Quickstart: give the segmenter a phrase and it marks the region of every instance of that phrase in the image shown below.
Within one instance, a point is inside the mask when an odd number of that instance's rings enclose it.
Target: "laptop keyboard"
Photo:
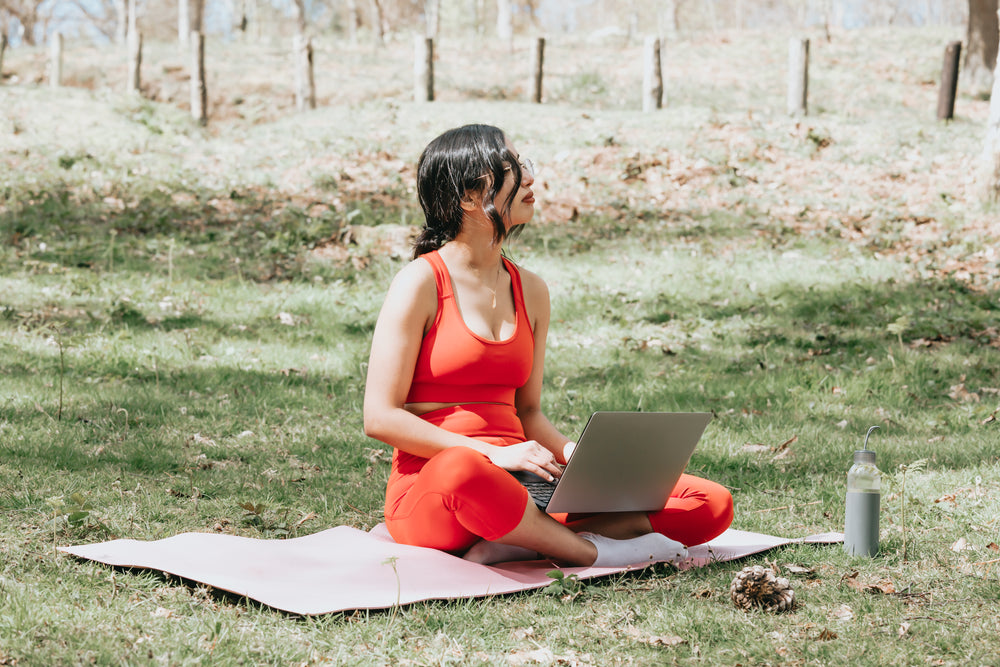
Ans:
[[[528,482],[523,484],[537,505],[546,507],[555,489],[555,484],[543,481],[537,482]]]
[[[520,471],[516,471],[512,473],[517,480],[526,488],[536,505],[543,509],[546,507],[555,489],[556,484],[542,479],[536,475]]]

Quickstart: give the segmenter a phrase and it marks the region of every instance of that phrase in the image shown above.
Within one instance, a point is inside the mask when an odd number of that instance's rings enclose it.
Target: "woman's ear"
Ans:
[[[460,204],[463,210],[467,212],[472,212],[482,208],[481,199],[481,193],[473,190],[466,190],[462,197]]]

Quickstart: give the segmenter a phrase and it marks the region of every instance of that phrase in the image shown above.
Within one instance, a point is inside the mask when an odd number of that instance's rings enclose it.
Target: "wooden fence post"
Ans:
[[[4,84],[3,83],[3,64],[5,52],[8,45],[8,41],[5,30],[4,32],[0,32],[0,85]]]
[[[793,38],[789,40],[788,68],[787,109],[788,114],[794,116],[805,116],[808,111],[808,78],[809,56],[809,38]]]
[[[938,120],[952,120],[954,116],[955,101],[957,89],[961,48],[961,41],[953,41],[947,45],[945,49],[941,80],[938,99],[937,116]]]
[[[414,42],[414,102],[429,102],[434,100],[433,50],[433,38],[416,35]]]
[[[662,108],[663,87],[660,51],[660,38],[651,36],[645,38],[644,45],[643,87],[642,108],[643,112],[651,112]]]
[[[57,31],[50,37],[49,70],[49,83],[51,87],[60,87],[62,83],[63,57],[63,35]]]
[[[543,96],[543,69],[545,41],[545,37],[538,37],[534,54],[533,70],[534,75],[533,102],[541,104]]]
[[[313,65],[314,55],[311,39],[301,34],[296,34],[293,45],[295,65],[295,91],[296,107],[299,112],[316,108],[316,97]]]
[[[126,85],[126,93],[139,94],[141,91],[141,76],[142,48],[143,42],[141,32],[135,31],[128,36],[128,69]]]
[[[191,50],[190,78],[191,86],[191,115],[202,126],[207,125],[207,87],[205,79],[205,65],[204,61],[205,41],[204,34],[193,30],[190,34]]]

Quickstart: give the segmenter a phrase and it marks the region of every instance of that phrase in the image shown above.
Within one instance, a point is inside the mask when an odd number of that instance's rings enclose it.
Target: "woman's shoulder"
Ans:
[[[404,265],[395,275],[389,289],[390,293],[397,293],[415,296],[427,296],[436,293],[435,277],[433,268],[429,262],[418,257]]]
[[[509,260],[516,269],[521,281],[526,297],[533,296],[545,296],[547,299],[548,292],[548,288],[544,280],[537,274],[514,262]]]
[[[512,262],[516,269],[520,279],[525,308],[532,323],[532,328],[537,330],[540,322],[547,322],[550,309],[550,300],[548,288],[545,282],[540,276],[529,270]]]

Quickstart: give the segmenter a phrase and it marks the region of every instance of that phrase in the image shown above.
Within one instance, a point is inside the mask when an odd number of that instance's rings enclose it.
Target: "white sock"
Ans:
[[[540,557],[537,552],[522,547],[483,540],[476,543],[463,555],[463,559],[480,564],[489,564],[512,561],[534,560]]]
[[[658,533],[653,532],[635,538],[620,540],[591,533],[579,533],[580,536],[594,544],[597,549],[598,554],[593,566],[600,567],[620,567],[628,565],[665,561],[670,562],[680,562],[689,555],[684,545]]]

